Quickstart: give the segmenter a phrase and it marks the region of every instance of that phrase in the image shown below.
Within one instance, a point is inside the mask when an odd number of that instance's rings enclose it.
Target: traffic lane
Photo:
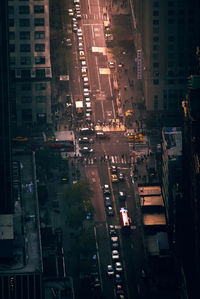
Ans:
[[[128,158],[130,155],[128,143],[127,144],[124,140],[124,132],[109,132],[110,137],[112,138],[112,142],[106,143],[105,142],[105,147],[106,153],[110,155],[114,155],[118,156],[121,161],[124,157],[126,157],[128,162]],[[120,160],[118,163],[120,164]],[[112,163],[112,160],[111,161]]]
[[[102,288],[104,297],[102,298],[114,298],[114,293],[113,282],[112,278],[109,278],[107,274],[107,266],[108,264],[112,264],[111,261],[111,251],[110,244],[107,231],[107,227],[106,223],[95,223],[96,231],[96,235],[98,246],[99,253],[100,267],[102,283]]]
[[[102,192],[101,184],[99,176],[97,167],[91,166],[92,167],[88,167],[90,166],[86,167],[86,175],[90,182],[91,190],[92,188],[93,194],[91,200],[95,213],[94,212],[94,217],[95,221],[104,221],[106,220],[105,213],[103,197]]]

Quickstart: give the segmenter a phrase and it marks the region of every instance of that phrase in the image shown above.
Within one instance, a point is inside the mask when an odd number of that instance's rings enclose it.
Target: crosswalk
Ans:
[[[94,157],[88,157],[83,159],[83,163],[84,161],[86,165],[93,165],[101,163],[107,163],[108,160],[111,163],[109,164],[120,165],[127,165],[129,166],[132,162],[133,164],[133,158],[131,157],[127,157],[125,156],[123,157],[119,155],[109,155],[111,156],[99,157],[100,158]]]

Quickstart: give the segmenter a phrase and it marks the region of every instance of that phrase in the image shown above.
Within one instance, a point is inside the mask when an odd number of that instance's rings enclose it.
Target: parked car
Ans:
[[[112,250],[112,260],[119,260],[119,251],[117,250]]]
[[[107,272],[108,276],[113,276],[114,275],[114,271],[112,265],[108,264],[110,265],[107,265]]]
[[[122,272],[122,270],[123,272],[122,263],[118,261],[118,262],[115,263],[115,268],[116,272]]]
[[[104,195],[110,195],[111,194],[109,185],[105,184],[103,188]]]
[[[124,181],[125,179],[125,178],[124,174],[120,172],[118,175],[118,179],[121,181]]]

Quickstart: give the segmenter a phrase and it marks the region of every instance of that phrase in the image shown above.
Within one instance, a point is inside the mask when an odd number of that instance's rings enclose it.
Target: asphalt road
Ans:
[[[127,138],[122,131],[117,132],[109,131],[110,139],[108,140],[95,141],[93,148],[97,162],[91,165],[86,163],[85,168],[85,173],[91,183],[92,189],[94,193],[92,202],[95,212],[94,219],[100,278],[102,283],[101,286],[104,298],[116,298],[115,293],[115,287],[113,279],[108,277],[106,272],[107,264],[111,264],[111,251],[110,238],[108,232],[108,225],[113,224],[117,230],[120,242],[120,254],[123,267],[124,287],[126,298],[146,298],[142,296],[144,286],[141,277],[141,271],[145,262],[143,238],[139,205],[135,196],[134,184],[131,182],[130,173],[130,149]],[[112,87],[112,72],[108,67],[108,62],[110,59],[110,55],[107,50],[105,43],[103,23],[103,15],[106,10],[106,3],[98,0],[81,1],[81,10],[83,18],[80,23],[83,33],[84,48],[86,57],[91,94],[92,104],[92,113],[93,123],[97,123],[97,121],[106,122],[116,118],[117,110]],[[78,55],[78,49],[77,34],[72,32],[73,48],[73,61],[70,74],[71,80],[70,91],[74,100],[82,96],[83,89],[80,63]],[[132,220],[130,235],[123,235],[121,231],[121,224],[119,214],[119,210],[122,205],[119,201],[117,193],[122,190],[126,191],[127,199],[124,205],[128,208],[130,216]],[[107,216],[104,205],[104,199],[102,187],[105,183],[110,185],[114,210],[114,216]],[[125,173],[125,182],[111,183],[110,168],[111,164],[115,164],[120,172]],[[112,158],[108,161],[102,159],[105,155]]]

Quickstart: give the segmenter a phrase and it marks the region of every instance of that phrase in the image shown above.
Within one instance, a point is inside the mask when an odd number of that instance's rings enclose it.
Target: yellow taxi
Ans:
[[[111,181],[114,182],[118,182],[119,180],[116,174],[111,174]]]
[[[133,116],[134,113],[133,110],[127,110],[125,113],[125,115],[126,117],[131,116]]]

